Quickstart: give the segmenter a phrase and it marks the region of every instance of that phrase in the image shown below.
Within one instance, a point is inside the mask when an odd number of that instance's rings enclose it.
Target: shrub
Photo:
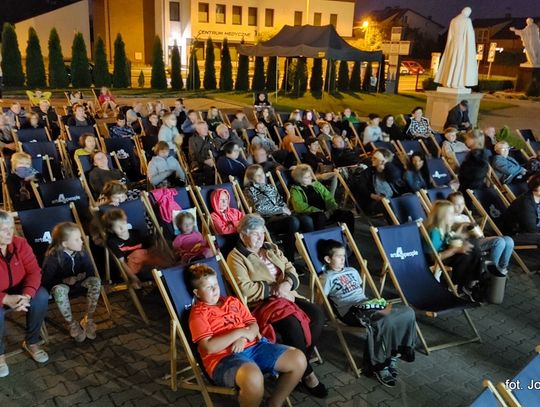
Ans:
[[[347,91],[349,88],[349,78],[348,65],[347,61],[340,61],[338,73],[338,80],[337,84],[339,92],[340,91]]]
[[[363,79],[362,84],[362,90],[368,92],[370,92],[371,88],[371,77],[373,72],[372,63],[373,62],[368,62],[366,68]]]
[[[439,85],[434,82],[434,78],[432,77],[431,77],[424,79],[422,82],[422,88],[427,91],[430,90],[436,90]]]
[[[21,54],[19,49],[17,37],[14,26],[9,23],[4,23],[2,34],[2,46],[1,51],[2,57],[1,66],[3,74],[3,81],[5,86],[10,87],[24,87],[25,78],[22,67]]]
[[[206,50],[205,69],[203,81],[203,85],[205,90],[215,90],[217,86],[215,66],[215,58],[213,42],[211,38],[208,38],[206,44]]]
[[[188,90],[199,90],[201,85],[200,80],[200,75],[195,47],[193,47],[191,52],[189,64],[189,68],[187,82],[187,86],[186,86]]]
[[[357,92],[361,90],[361,77],[360,79],[361,71],[361,64],[359,61],[355,61],[352,69],[349,84],[350,91]]]
[[[325,78],[325,82],[324,87],[325,91],[329,92],[333,92],[337,89],[335,88],[336,82],[336,66],[335,61],[327,60],[327,64]]]
[[[181,58],[178,46],[175,41],[172,51],[171,56],[171,88],[174,90],[179,90],[183,89],[183,81],[181,71]]]
[[[251,87],[253,91],[260,91],[264,90],[265,86],[264,60],[263,57],[256,57],[255,59],[254,74],[252,80],[252,85]]]
[[[315,58],[313,62],[312,70],[309,85],[311,93],[315,95],[319,95],[322,93],[323,81],[323,77],[322,58]]]
[[[221,54],[220,82],[219,88],[223,91],[231,91],[233,88],[232,65],[230,51],[227,38],[224,38]]]
[[[294,73],[294,77],[293,92],[295,96],[299,97],[303,95],[307,89],[308,76],[306,58],[304,57],[297,58],[296,68]]]
[[[276,89],[277,83],[276,72],[277,74],[277,57],[269,57],[266,73],[266,89],[269,91],[273,91]]]
[[[163,54],[162,44],[159,36],[156,35],[154,40],[153,49],[153,53],[151,75],[151,87],[155,89],[167,89],[167,82],[164,63]]]
[[[480,79],[478,85],[478,90],[482,92],[492,92],[506,90],[514,88],[514,82],[511,80],[487,79]]]
[[[69,84],[69,80],[66,69],[60,41],[57,31],[54,27],[50,33],[48,44],[48,64],[49,86],[53,88],[66,88]]]
[[[111,84],[111,76],[109,72],[108,61],[104,42],[102,38],[98,36],[95,46],[94,53],[94,84],[96,88],[104,87],[109,87]]]
[[[526,92],[526,96],[531,97],[536,97],[540,96],[540,88],[536,78],[533,78],[531,82],[527,88]]]
[[[235,90],[240,91],[247,91],[249,87],[249,59],[247,55],[239,55],[237,72],[235,86]]]
[[[90,87],[92,80],[89,68],[89,63],[86,45],[82,33],[79,32],[75,34],[72,46],[72,55],[71,70],[72,84],[74,88],[81,88]]]
[[[38,88],[46,86],[46,78],[44,62],[39,39],[34,28],[30,26],[26,52],[26,62],[27,86],[31,88]]]
[[[120,33],[118,33],[114,43],[114,65],[112,83],[114,88],[127,88],[129,85],[129,73],[127,67],[127,59],[125,49],[125,44]]]

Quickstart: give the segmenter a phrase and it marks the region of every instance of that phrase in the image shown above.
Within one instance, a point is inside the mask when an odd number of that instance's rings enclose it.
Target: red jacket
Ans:
[[[237,226],[244,215],[240,210],[230,207],[230,195],[227,189],[219,188],[212,192],[210,199],[213,211],[211,214],[211,218],[218,235],[224,235],[237,233]],[[222,194],[226,195],[228,202],[227,209],[221,213],[219,210],[219,201]]]
[[[2,303],[5,296],[12,287],[18,287],[22,288],[22,294],[34,297],[41,284],[41,269],[30,246],[24,238],[14,236],[11,244],[7,246],[6,257],[0,253],[0,304]]]

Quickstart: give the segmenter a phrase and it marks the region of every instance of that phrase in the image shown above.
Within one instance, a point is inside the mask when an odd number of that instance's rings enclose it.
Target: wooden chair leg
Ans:
[[[177,357],[176,334],[176,322],[172,320],[170,328],[170,359],[171,381],[171,390],[176,391],[178,387],[177,370]]]

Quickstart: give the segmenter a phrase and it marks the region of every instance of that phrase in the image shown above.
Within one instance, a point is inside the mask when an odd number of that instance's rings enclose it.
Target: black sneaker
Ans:
[[[319,384],[314,387],[309,387],[304,383],[302,383],[304,388],[306,389],[309,394],[317,398],[326,398],[328,394],[328,390],[327,389],[323,383],[319,381]]]
[[[392,374],[390,372],[388,367],[385,367],[385,368],[379,371],[375,371],[374,373],[379,382],[383,385],[387,387],[395,387],[396,385],[396,381]]]
[[[392,358],[391,356],[390,362],[388,368],[389,371],[392,376],[392,377],[397,378],[398,374],[397,369],[398,358],[394,356]]]

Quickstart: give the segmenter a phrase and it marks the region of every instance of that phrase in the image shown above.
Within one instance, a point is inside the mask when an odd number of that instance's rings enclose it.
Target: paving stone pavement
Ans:
[[[47,347],[51,361],[40,366],[21,353],[8,359],[11,375],[0,380],[0,406],[13,407],[44,406],[50,407],[77,406],[113,407],[178,405],[200,407],[204,402],[196,392],[183,390],[173,392],[162,378],[169,372],[168,347],[169,319],[158,293],[154,290],[143,293],[142,300],[151,320],[149,327],[142,323],[126,293],[114,293],[110,295],[114,316],[114,323],[107,321],[104,312],[100,307],[98,338],[78,344],[70,340],[65,331],[56,326],[55,321],[60,321],[58,312],[50,306],[48,328],[51,339]],[[290,397],[295,406],[376,407],[420,406],[459,407],[468,405],[481,390],[482,379],[488,378],[494,382],[500,382],[512,377],[532,356],[534,347],[540,343],[540,275],[526,275],[514,266],[508,285],[504,304],[484,306],[471,310],[471,315],[483,338],[483,343],[469,344],[433,352],[428,356],[418,351],[415,363],[400,363],[400,374],[397,386],[392,389],[381,386],[373,377],[355,378],[348,368],[345,357],[334,333],[328,327],[324,331],[319,349],[325,362],[315,366],[316,372],[329,389],[329,397],[324,400],[314,399],[297,390]],[[464,319],[452,317],[435,321],[418,318],[428,337],[435,341],[450,336],[469,334]],[[367,228],[359,225],[355,237],[368,262],[372,274],[378,275],[380,262]],[[16,349],[22,339],[23,318],[18,317],[8,322],[8,350]],[[356,357],[360,360],[363,343],[361,336],[347,336]],[[217,406],[230,406],[236,404],[233,398],[222,396],[211,396]],[[73,308],[81,309],[82,302]]]

